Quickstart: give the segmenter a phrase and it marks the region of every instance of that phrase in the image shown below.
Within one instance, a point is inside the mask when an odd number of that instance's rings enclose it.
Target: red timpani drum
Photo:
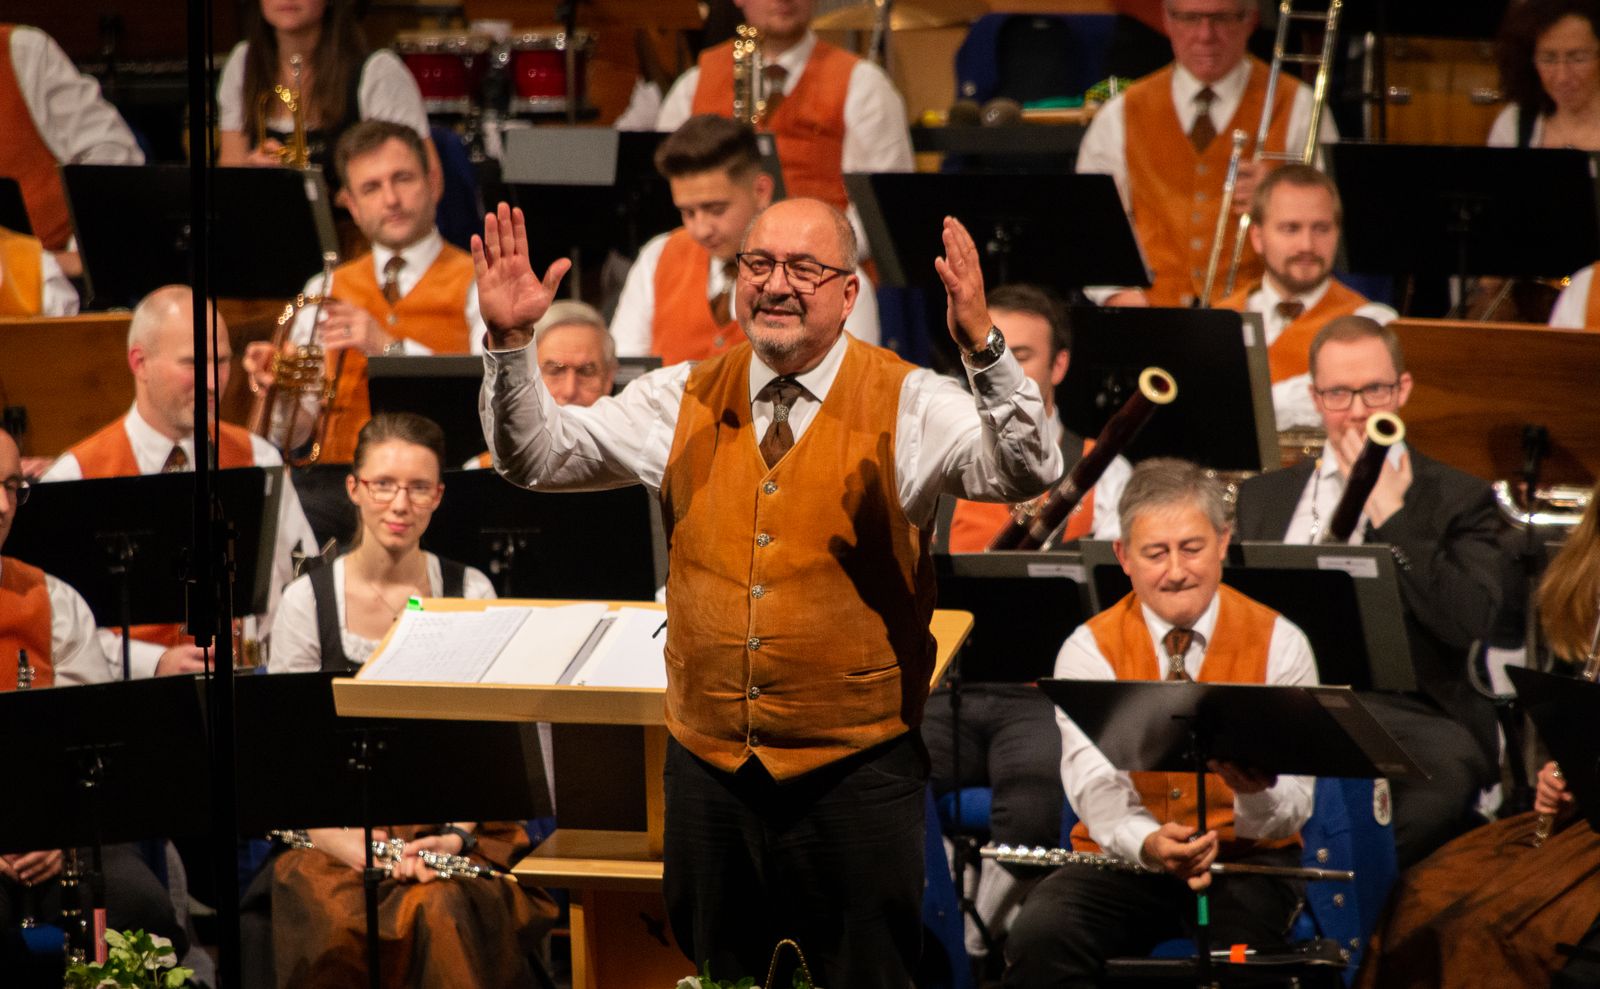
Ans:
[[[508,44],[509,64],[513,86],[512,111],[526,113],[563,112],[567,109],[569,36],[558,28],[523,32],[513,37]],[[576,71],[573,90],[580,108],[585,104],[587,65],[596,38],[589,32],[580,30],[575,33],[572,55]]]
[[[417,81],[427,114],[466,114],[477,103],[484,75],[488,67],[492,39],[486,36],[466,33],[404,34],[395,41],[394,48]]]

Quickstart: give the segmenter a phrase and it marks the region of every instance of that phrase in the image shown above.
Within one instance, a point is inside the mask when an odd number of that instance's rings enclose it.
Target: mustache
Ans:
[[[1306,263],[1325,264],[1324,259],[1319,255],[1312,253],[1304,253],[1291,256],[1288,260],[1289,263]]]
[[[804,308],[797,296],[792,294],[780,295],[763,292],[758,295],[752,306],[752,311],[767,311],[786,314],[803,315]]]

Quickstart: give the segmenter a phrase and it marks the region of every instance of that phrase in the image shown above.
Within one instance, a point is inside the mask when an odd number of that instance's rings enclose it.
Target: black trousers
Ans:
[[[955,788],[953,755],[959,744],[960,787],[992,786],[991,838],[998,843],[1053,847],[1059,844],[1061,814],[1064,797],[1061,775],[1061,738],[1055,717],[1056,707],[1033,684],[969,683],[961,687],[959,726],[953,720],[950,690],[936,690],[928,700],[921,731],[929,752],[934,793],[939,796]]]
[[[1004,986],[1033,989],[1098,986],[1103,982],[1105,960],[1118,957],[1142,957],[1163,940],[1194,934],[1195,898],[1186,885],[1170,877],[1108,871],[1085,865],[1068,865],[1045,877],[1028,896],[1007,940]],[[1215,878],[1209,890],[1212,948],[1241,943],[1257,946],[1281,945],[1300,905],[1303,883],[1263,876],[1232,876]],[[1262,852],[1244,861],[1275,865],[1298,865],[1299,849]]]
[[[817,984],[830,987],[906,989],[919,954],[924,863],[926,754],[916,730],[888,742],[785,783],[776,783],[755,758],[731,775],[714,768],[669,738],[665,770],[664,894],[675,937],[700,972],[706,965],[717,980],[765,979],[775,944],[788,937],[800,944]],[[790,985],[786,971],[774,984]]]
[[[1428,776],[1427,780],[1398,780],[1392,782],[1395,840],[1399,868],[1403,870],[1419,862],[1452,839],[1485,822],[1475,809],[1480,790],[1494,780],[1496,772],[1469,731],[1426,698],[1390,693],[1363,693],[1360,700]]]

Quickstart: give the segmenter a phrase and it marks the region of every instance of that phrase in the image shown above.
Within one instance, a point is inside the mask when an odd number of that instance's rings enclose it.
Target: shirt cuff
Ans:
[[[973,391],[985,406],[994,406],[1009,400],[1019,388],[1024,377],[1020,364],[1008,349],[995,361],[986,368],[975,368],[968,364],[964,354],[961,359]]]
[[[1131,816],[1118,825],[1106,850],[1111,854],[1141,865],[1153,866],[1143,860],[1143,846],[1149,835],[1160,830],[1160,825],[1146,812],[1140,812]]]

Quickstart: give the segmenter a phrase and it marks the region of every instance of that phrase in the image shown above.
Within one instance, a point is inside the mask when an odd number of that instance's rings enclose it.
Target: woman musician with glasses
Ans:
[[[360,518],[354,546],[330,564],[301,577],[286,588],[271,635],[268,672],[351,671],[366,661],[412,597],[494,598],[494,589],[485,574],[420,549],[420,541],[442,496],[443,432],[433,421],[410,413],[381,413],[361,428],[346,488]],[[555,916],[555,905],[539,890],[522,890],[516,884],[465,879],[443,882],[416,855],[424,850],[467,857],[503,869],[528,850],[527,834],[518,823],[449,822],[443,825],[388,828],[382,837],[403,839],[406,853],[381,889],[380,915],[385,947],[384,982],[396,985],[504,986],[534,984],[527,957]],[[270,880],[274,919],[272,956],[278,985],[352,984],[365,969],[362,876],[364,853],[361,830],[330,828],[309,831],[312,848],[288,848],[270,862],[262,881]]]

